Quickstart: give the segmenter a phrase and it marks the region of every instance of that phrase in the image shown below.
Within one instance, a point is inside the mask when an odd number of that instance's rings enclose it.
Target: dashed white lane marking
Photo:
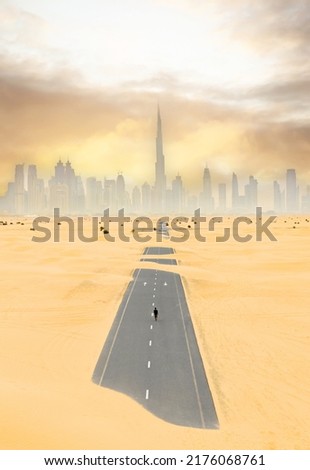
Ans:
[[[155,294],[154,293],[153,298],[155,298]]]
[[[148,368],[150,368],[151,364],[150,360],[149,362],[148,360]]]
[[[146,392],[146,396],[145,397],[147,401],[149,398],[149,391],[147,388]]]
[[[153,301],[152,306],[155,306],[155,303]]]
[[[150,327],[151,331],[153,329],[153,325],[151,325]]]
[[[155,286],[153,290],[154,290],[155,292],[156,288]]]
[[[152,340],[149,341],[149,346],[153,345],[152,344]]]

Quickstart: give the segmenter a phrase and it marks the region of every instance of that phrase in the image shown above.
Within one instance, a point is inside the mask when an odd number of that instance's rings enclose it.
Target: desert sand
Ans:
[[[91,378],[96,363],[134,269],[143,265],[139,261],[144,247],[154,245],[155,241],[145,244],[134,241],[110,243],[101,237],[96,243],[69,242],[64,239],[60,242],[32,243],[31,219],[2,218],[9,225],[0,227],[1,266],[0,291],[0,414],[1,418],[0,449],[309,449],[310,388],[309,357],[310,302],[309,297],[309,247],[310,225],[304,216],[279,218],[272,228],[278,242],[269,241],[240,243],[233,240],[217,244],[212,233],[205,243],[196,241],[192,230],[190,239],[185,243],[164,242],[163,246],[174,246],[179,266],[155,266],[177,272],[182,275],[192,318],[220,423],[220,430],[199,430],[172,425],[155,417],[129,397],[93,384]]]

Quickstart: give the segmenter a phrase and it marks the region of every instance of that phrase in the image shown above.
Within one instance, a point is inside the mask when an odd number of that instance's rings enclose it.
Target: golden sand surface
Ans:
[[[193,228],[189,240],[184,243],[163,242],[163,246],[174,246],[179,266],[156,265],[156,269],[163,269],[181,273],[195,330],[220,422],[220,430],[201,430],[172,425],[154,416],[129,397],[93,384],[91,378],[96,363],[134,269],[143,265],[139,261],[144,248],[155,243],[109,242],[101,237],[96,243],[68,242],[64,236],[61,242],[32,243],[31,220],[7,218],[9,225],[0,227],[1,267],[0,290],[0,445],[1,449],[309,449],[310,388],[309,351],[310,302],[309,297],[309,247],[310,225],[303,216],[278,219],[272,228],[278,242],[270,241],[239,243],[234,240],[217,244],[212,233],[204,243],[195,240]]]

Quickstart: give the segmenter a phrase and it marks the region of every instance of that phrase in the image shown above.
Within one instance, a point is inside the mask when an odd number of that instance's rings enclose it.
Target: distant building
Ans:
[[[220,183],[218,187],[218,197],[219,201],[218,208],[220,212],[225,212],[227,208],[226,191],[226,184],[222,183]]]
[[[296,178],[296,173],[295,169],[288,169],[286,175],[286,211],[289,213],[294,213],[298,212],[299,208],[299,191],[297,187]]]
[[[38,208],[37,193],[37,169],[35,165],[29,165],[28,170],[28,213],[30,214],[34,214],[36,213]]]
[[[15,170],[15,183],[14,187],[15,193],[15,212],[17,215],[21,215],[25,214],[25,186],[24,165],[22,164],[17,164]]]
[[[189,214],[193,214],[195,210],[199,209],[199,200],[197,195],[194,195],[192,194],[188,196],[187,205],[187,211]]]
[[[144,213],[145,214],[146,214],[150,213],[151,209],[151,205],[152,201],[151,196],[151,187],[146,181],[142,186],[142,209]]]
[[[172,208],[172,212],[179,213],[183,210],[183,183],[180,175],[178,174],[174,180],[172,182],[172,189],[171,193],[172,205],[171,210]]]
[[[50,200],[50,210],[53,211],[57,208],[59,209],[61,214],[69,214],[69,190],[67,185],[63,183],[50,182],[49,184]]]
[[[28,170],[28,201],[27,205],[28,209],[28,214],[37,214],[44,213],[46,209],[45,189],[44,180],[37,177],[37,169],[36,165],[29,165]]]
[[[86,181],[86,210],[88,214],[93,214],[97,212],[98,211],[97,202],[98,198],[97,195],[98,189],[97,185],[97,181],[95,177],[88,177]]]
[[[141,192],[138,186],[136,186],[133,188],[132,195],[132,210],[135,214],[135,212],[139,212],[141,209]]]
[[[282,213],[284,209],[284,194],[281,190],[280,183],[279,185],[278,181],[274,181],[273,184],[273,194],[274,202],[273,206],[275,213]]]
[[[75,172],[71,165],[70,161],[67,161],[65,167],[65,184],[67,185],[68,189],[68,209],[71,214],[78,213],[79,209],[77,203],[78,199],[77,198],[77,178],[75,174]]]
[[[55,167],[55,175],[54,177],[55,183],[60,184],[64,184],[65,182],[65,167],[61,160],[59,160]]]
[[[77,207],[80,214],[84,214],[85,211],[86,199],[85,191],[83,183],[81,176],[77,176],[76,182],[77,180]]]
[[[306,191],[305,195],[303,195],[302,200],[302,212],[305,213],[310,213],[310,185],[308,185],[307,184]]]
[[[211,176],[209,168],[205,167],[203,174],[203,185],[202,192],[200,198],[200,207],[203,213],[211,214],[214,210],[214,201],[212,193],[212,189]]]
[[[112,212],[110,213],[115,213],[117,209],[116,198],[116,181],[113,179],[106,179],[105,177],[104,182],[104,195],[103,199],[104,205],[104,209],[108,209]]]
[[[7,191],[4,197],[3,205],[3,209],[9,213],[10,214],[15,214],[15,183],[13,182],[9,182],[8,185]]]
[[[55,167],[55,171],[54,175],[49,182],[49,205],[51,212],[56,208],[61,209],[61,212],[73,214],[77,214],[80,209],[78,205],[78,179],[73,168],[72,167],[70,161],[67,161],[65,165],[60,159]],[[61,208],[56,204],[61,204]]]
[[[117,209],[127,209],[126,198],[126,190],[124,176],[120,173],[119,173],[116,180],[116,193],[117,205]]]
[[[249,177],[249,182],[245,187],[245,210],[248,212],[254,213],[256,209],[258,201],[258,183],[256,179],[252,176]]]
[[[157,123],[156,150],[155,175],[154,198],[155,207],[154,208],[155,212],[161,212],[165,210],[166,206],[166,186],[165,163],[165,157],[163,151],[163,146],[162,127],[160,111],[158,106]]]
[[[240,199],[239,192],[238,179],[236,174],[234,173],[233,172],[232,179],[232,211],[239,210],[240,206]]]
[[[86,181],[86,210],[88,214],[103,214],[104,206],[104,191],[102,181],[98,181],[95,177],[89,177]],[[82,198],[82,193],[80,197]],[[78,190],[81,191],[81,188]]]

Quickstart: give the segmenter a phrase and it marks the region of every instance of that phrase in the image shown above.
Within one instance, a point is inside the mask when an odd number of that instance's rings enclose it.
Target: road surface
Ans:
[[[174,424],[199,428],[218,429],[218,420],[189,313],[181,279],[178,274],[152,269],[139,269],[134,272],[133,280],[128,287],[96,366],[92,380],[97,384],[129,395],[158,417]],[[159,312],[158,321],[154,321],[153,310],[156,305]],[[160,253],[166,254],[167,249],[159,249]]]
[[[144,249],[143,255],[161,255],[174,254],[175,252],[176,251],[172,248],[168,247],[148,247]]]
[[[159,264],[172,265],[177,265],[177,261],[174,259],[156,258],[141,258],[140,261],[143,262],[154,262]]]

